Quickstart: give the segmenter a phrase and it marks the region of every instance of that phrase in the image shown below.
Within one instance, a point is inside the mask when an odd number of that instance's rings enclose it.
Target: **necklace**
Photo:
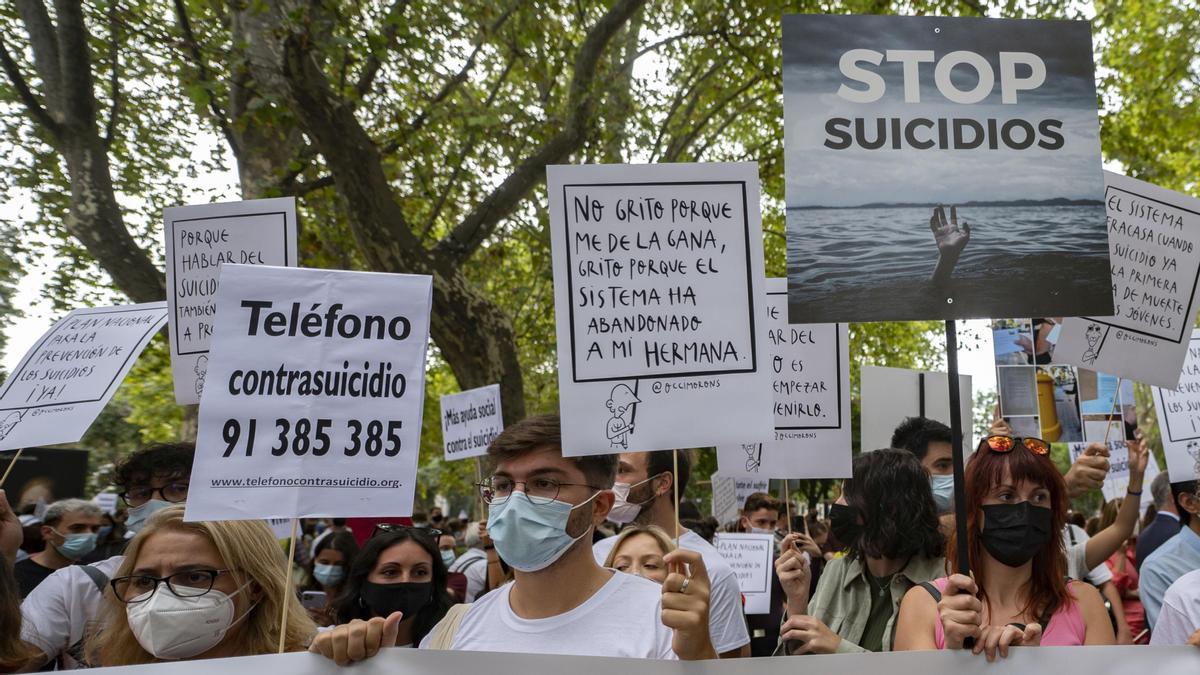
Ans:
[[[877,588],[875,582],[875,577],[868,571],[867,576],[866,574],[870,586],[877,591],[879,597],[884,597],[889,586],[895,574],[894,574],[879,578],[880,585]]]

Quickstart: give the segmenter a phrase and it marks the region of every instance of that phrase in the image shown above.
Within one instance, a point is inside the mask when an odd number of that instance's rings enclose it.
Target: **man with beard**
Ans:
[[[742,607],[740,590],[735,573],[714,546],[695,533],[678,524],[673,497],[675,489],[674,451],[620,453],[614,487],[615,502],[608,516],[609,521],[621,524],[655,525],[674,537],[678,531],[678,544],[681,549],[694,551],[701,554],[711,583],[709,624],[712,643],[722,658],[750,657],[750,640]],[[690,471],[690,462],[687,452],[678,453],[678,490],[681,495],[686,487]],[[616,536],[595,542],[593,552],[598,563],[603,564],[616,541]]]

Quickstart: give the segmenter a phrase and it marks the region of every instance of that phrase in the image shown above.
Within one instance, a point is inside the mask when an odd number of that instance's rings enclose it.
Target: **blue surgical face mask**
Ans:
[[[954,493],[954,479],[953,474],[945,475],[933,475],[929,476],[935,504],[940,515],[950,512]]]
[[[441,557],[443,562],[447,567],[453,563],[456,558],[454,550],[442,550],[441,553]]]
[[[164,500],[153,500],[153,499],[137,507],[131,507],[128,511],[128,516],[126,522],[126,529],[131,532],[137,533],[145,523],[148,518],[159,510],[166,508],[173,504]]]
[[[499,555],[512,568],[524,572],[536,572],[553,564],[573,545],[591,531],[590,527],[577,537],[571,537],[566,531],[569,517],[573,510],[591,502],[599,492],[595,493],[581,504],[575,505],[557,500],[544,504],[534,504],[525,495],[514,492],[507,497],[495,499],[489,507],[487,529]]]
[[[56,530],[52,530],[57,534],[64,537],[64,543],[55,546],[56,550],[62,555],[69,560],[75,561],[79,560],[96,549],[97,541],[97,534],[89,532],[87,533],[75,533],[63,535]]]
[[[318,563],[314,564],[313,575],[317,582],[326,587],[335,587],[341,584],[345,577],[345,570],[341,565],[331,564],[322,564]]]

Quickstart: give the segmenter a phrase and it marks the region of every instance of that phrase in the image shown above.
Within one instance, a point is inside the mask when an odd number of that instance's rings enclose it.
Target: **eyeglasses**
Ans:
[[[119,494],[128,507],[138,507],[150,501],[156,493],[164,501],[172,503],[178,503],[186,501],[189,488],[189,482],[171,482],[159,488],[147,486],[133,487]]]
[[[387,523],[379,523],[375,525],[370,538],[372,538],[381,533],[388,533],[403,532],[427,538],[435,541],[444,533],[441,529],[411,526],[401,524]]]
[[[230,572],[230,570],[212,570],[199,569],[178,572],[164,577],[157,577],[145,575],[133,575],[114,578],[109,582],[117,599],[127,604],[139,603],[150,599],[161,585],[165,583],[171,593],[178,597],[200,597],[210,592],[217,577]]]
[[[1050,445],[1042,439],[1030,437],[990,436],[985,439],[984,444],[994,452],[1003,453],[1011,452],[1018,443],[1035,455],[1046,456],[1050,454]]]
[[[525,490],[521,491],[529,501],[535,504],[547,504],[556,500],[563,486],[580,486],[598,490],[606,489],[587,484],[560,482],[552,478],[540,477],[531,479],[527,481],[514,481],[506,477],[493,476],[489,479],[476,485],[483,500],[486,504],[491,504],[496,499],[504,499],[510,496],[518,484],[523,485]]]

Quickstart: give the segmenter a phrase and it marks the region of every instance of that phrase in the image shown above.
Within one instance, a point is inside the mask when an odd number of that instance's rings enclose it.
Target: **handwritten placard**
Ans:
[[[772,428],[770,378],[765,359],[766,337],[762,319],[763,271],[757,168],[755,164],[679,164],[671,165],[597,165],[548,167],[564,454],[571,456],[770,440]]]
[[[773,391],[774,439],[768,442],[717,446],[719,471],[726,475],[760,476],[770,478],[827,478],[848,477],[851,472],[851,444],[848,328],[847,324],[788,324],[787,319],[787,280],[780,278],[767,279],[766,321]]]
[[[171,317],[171,355],[176,401],[181,404],[198,404],[207,374],[209,345],[214,327],[216,307],[215,301],[221,266],[226,263],[253,265],[295,266],[297,253],[295,198],[280,198],[174,207],[163,210],[169,312]]]
[[[723,525],[738,518],[740,511],[748,497],[755,492],[768,492],[770,479],[726,476],[718,473],[711,476],[712,494],[712,516]]]
[[[1178,383],[1200,292],[1200,200],[1111,172],[1106,172],[1106,203],[1115,312],[1111,317],[1066,318],[1054,361],[1099,370],[1152,385],[1174,388]]]
[[[503,428],[499,385],[495,384],[441,397],[441,414],[444,450],[445,460],[460,459],[485,455],[490,444]]]
[[[79,441],[113,395],[146,345],[166,320],[166,303],[158,302],[123,306],[76,309],[55,323],[24,357],[0,390],[0,450]]]
[[[722,556],[734,571],[745,602],[744,607],[746,614],[766,614],[770,612],[771,583],[773,575],[774,535],[768,534],[717,533],[714,538],[714,544]]]
[[[1200,479],[1200,329],[1193,329],[1178,384],[1172,389],[1157,387],[1152,388],[1168,472],[1173,483]]]

